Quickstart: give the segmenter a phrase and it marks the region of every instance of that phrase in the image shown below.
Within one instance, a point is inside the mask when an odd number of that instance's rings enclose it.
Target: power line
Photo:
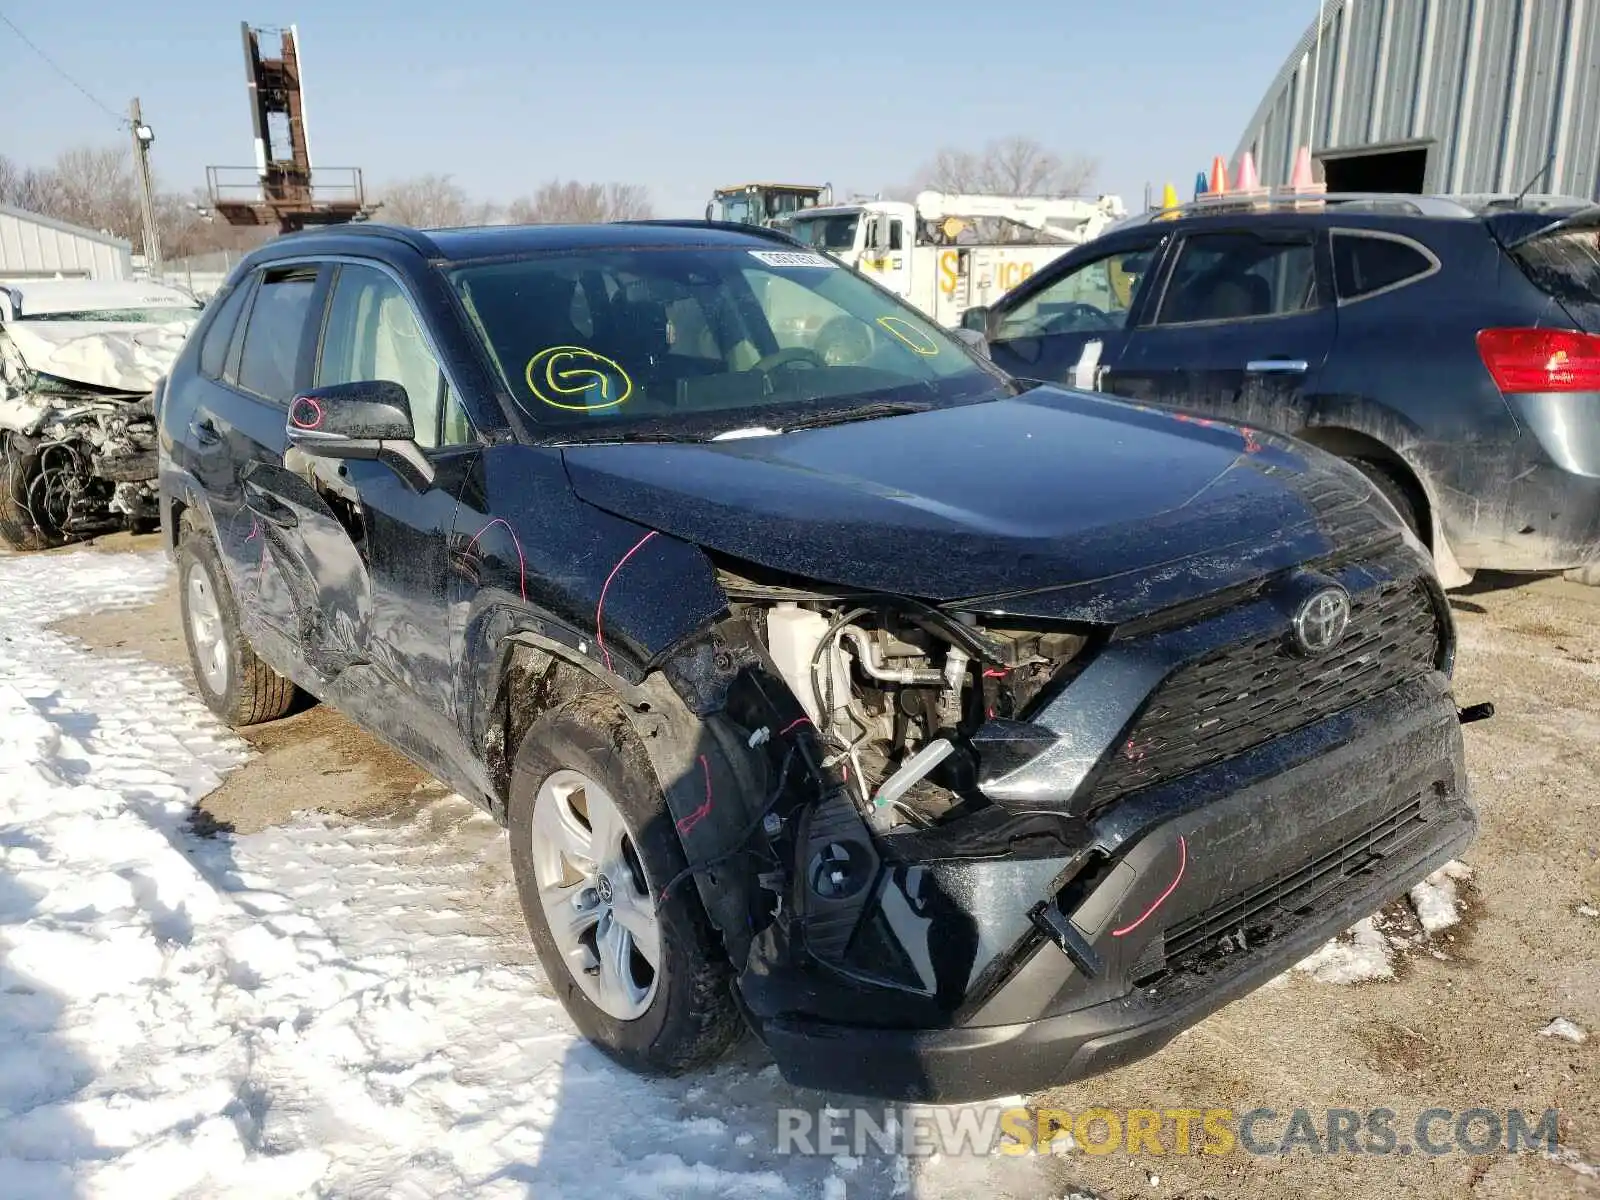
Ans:
[[[121,116],[89,91],[36,44],[2,11],[0,11],[0,23],[4,24],[52,70],[120,126],[127,125],[127,119]]]

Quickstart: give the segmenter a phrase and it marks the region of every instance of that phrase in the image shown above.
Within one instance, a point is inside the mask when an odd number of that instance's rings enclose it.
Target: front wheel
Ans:
[[[607,695],[585,695],[540,719],[526,734],[517,754],[509,801],[511,855],[519,896],[530,933],[550,983],[579,1030],[613,1059],[640,1073],[673,1075],[714,1061],[739,1037],[740,1022],[731,991],[731,972],[692,881],[682,881],[661,901],[662,888],[685,867],[683,851],[654,772],[618,701]]]
[[[39,452],[21,449],[15,435],[0,433],[0,545],[15,551],[38,551],[62,544],[64,539],[54,534],[46,515],[33,507],[40,503],[43,492]]]

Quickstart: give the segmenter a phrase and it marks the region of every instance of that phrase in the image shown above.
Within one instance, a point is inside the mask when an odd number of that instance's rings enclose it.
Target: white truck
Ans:
[[[786,222],[789,234],[870,276],[946,327],[957,327],[966,308],[991,303],[1057,257],[1106,231],[1128,214],[1121,198],[1107,195],[1096,199],[959,194],[923,191],[911,202],[876,200],[803,209]]]

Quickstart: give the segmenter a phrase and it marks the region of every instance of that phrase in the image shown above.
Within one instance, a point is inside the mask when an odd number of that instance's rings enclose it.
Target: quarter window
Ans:
[[[1351,300],[1393,287],[1431,272],[1435,262],[1411,243],[1390,238],[1334,233],[1332,240],[1332,250],[1336,287],[1341,300]]]
[[[441,412],[448,409],[444,441],[465,441],[470,435],[456,399],[448,394],[440,367],[427,343],[404,289],[383,271],[360,265],[342,266],[336,280],[317,373],[317,385],[388,380],[404,386],[409,399],[417,443],[428,448],[441,444]]]
[[[208,327],[201,345],[199,367],[202,374],[213,379],[221,379],[226,363],[228,353],[238,321],[239,313],[250,290],[251,279],[247,277],[239,282],[223,299],[218,311]]]
[[[1318,307],[1314,247],[1311,241],[1269,241],[1246,233],[1217,233],[1190,237],[1183,242],[1156,321],[1162,325],[1251,319],[1292,314]]]
[[[1003,314],[994,338],[998,341],[1123,328],[1148,279],[1158,253],[1158,247],[1144,246],[1104,256],[1075,268],[1033,294],[1014,309]]]
[[[259,287],[249,317],[242,349],[238,377],[238,385],[267,399],[287,405],[296,385],[296,369],[316,287],[315,268],[300,268],[266,276]]]

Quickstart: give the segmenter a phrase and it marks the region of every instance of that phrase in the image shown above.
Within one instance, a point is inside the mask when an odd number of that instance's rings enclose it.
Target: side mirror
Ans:
[[[990,350],[986,336],[981,329],[973,329],[964,326],[951,331],[957,339],[986,359],[991,357]]]
[[[418,448],[408,395],[403,385],[386,379],[330,385],[297,393],[289,405],[286,434],[289,445],[314,458],[386,460],[423,485],[432,481],[432,466]]]
[[[880,255],[888,250],[889,242],[889,218],[880,216],[872,218],[867,225],[868,248]]]
[[[960,324],[962,329],[979,332],[987,336],[990,312],[989,306],[979,305],[966,309],[962,314]]]

